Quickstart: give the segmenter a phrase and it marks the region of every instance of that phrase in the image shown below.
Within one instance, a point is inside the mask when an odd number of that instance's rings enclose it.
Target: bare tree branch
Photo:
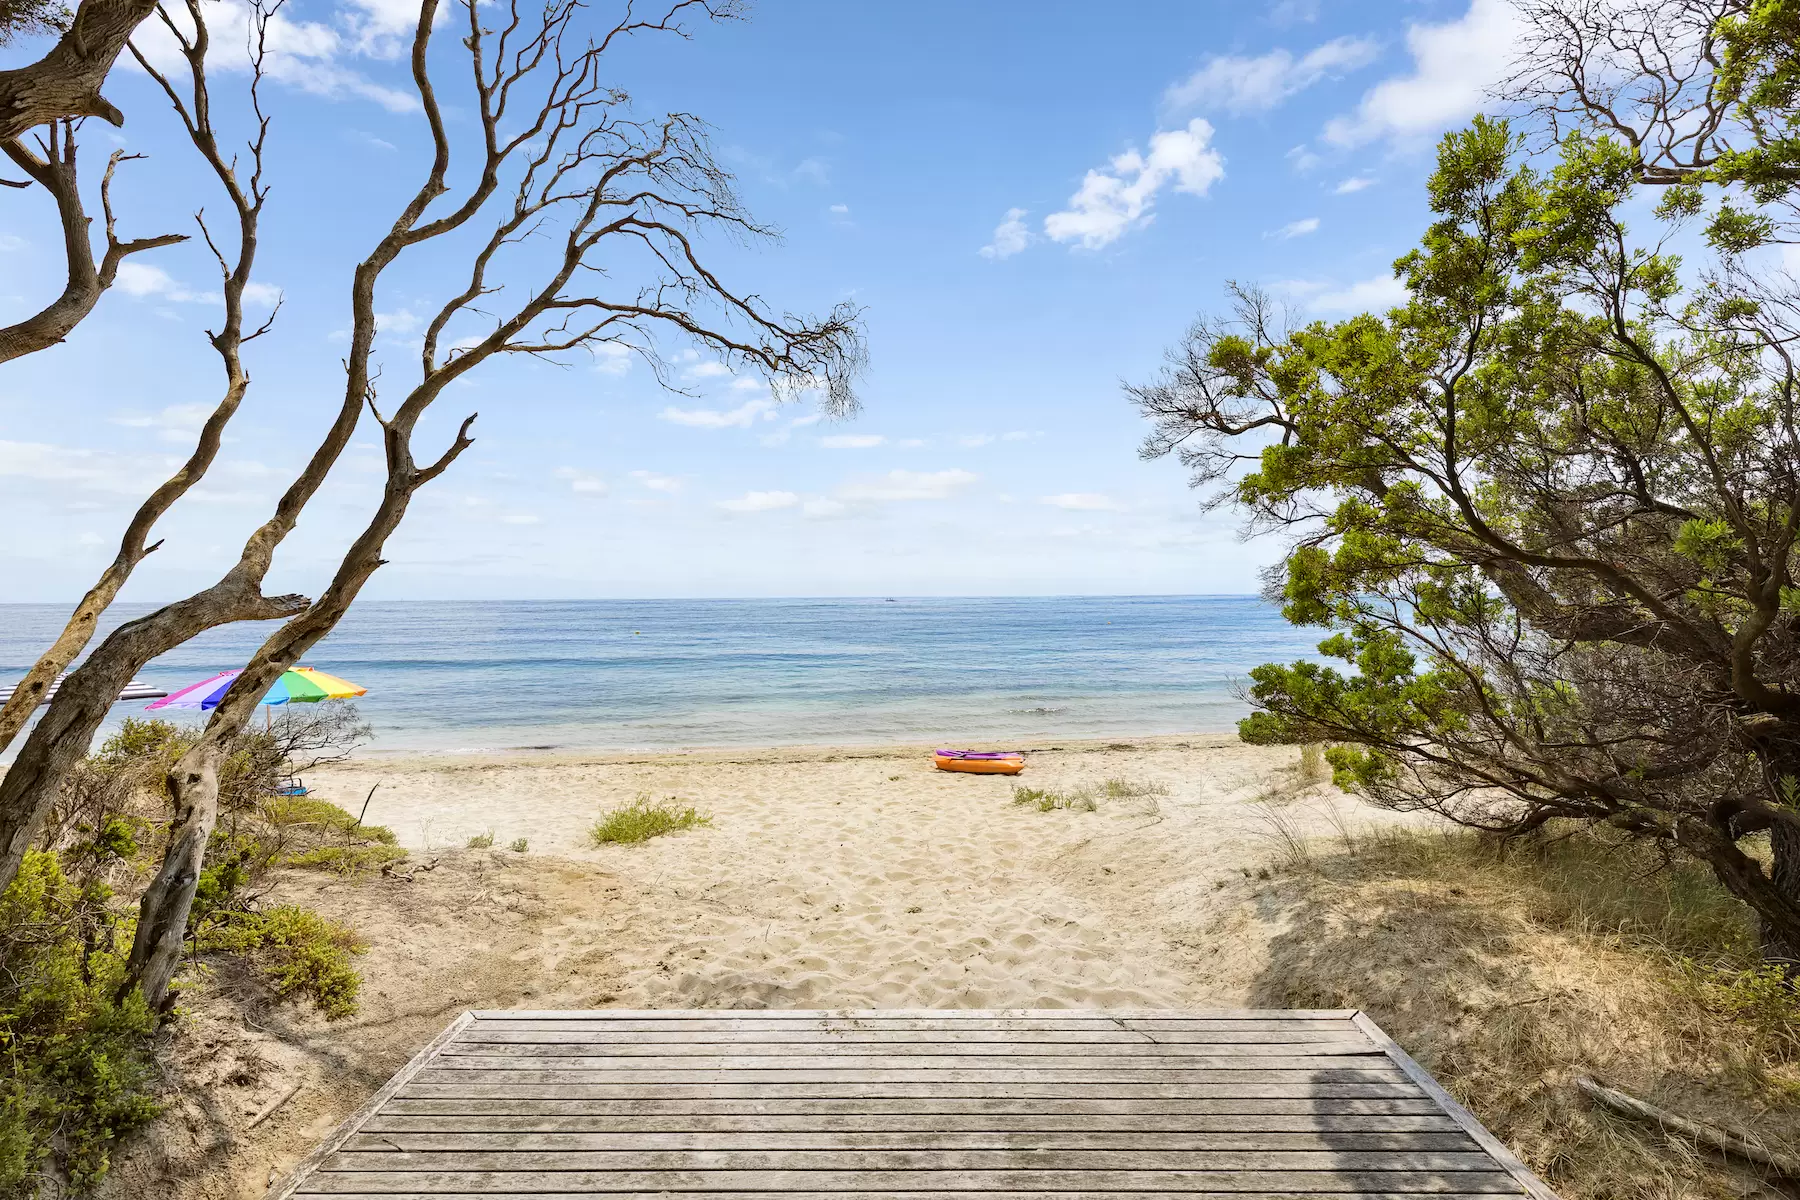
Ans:
[[[187,235],[171,234],[120,242],[111,201],[111,185],[117,165],[143,156],[112,152],[103,176],[101,191],[106,248],[99,263],[95,261],[86,214],[77,181],[76,121],[62,121],[48,126],[41,142],[42,157],[16,138],[0,145],[0,150],[56,201],[63,234],[68,279],[62,294],[46,308],[18,322],[0,328],[0,364],[60,343],[94,308],[102,294],[113,284],[120,263],[129,255],[185,241]]]

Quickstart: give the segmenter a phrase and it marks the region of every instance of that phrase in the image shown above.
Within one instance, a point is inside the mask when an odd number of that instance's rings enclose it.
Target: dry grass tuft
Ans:
[[[1086,784],[1067,790],[1050,789],[1015,785],[1011,791],[1014,805],[1030,806],[1044,812],[1061,810],[1085,812],[1097,812],[1099,800],[1140,800],[1153,811],[1157,809],[1156,797],[1169,795],[1169,787],[1160,783],[1133,780],[1122,777],[1109,777],[1096,784]]]
[[[1279,809],[1268,810],[1288,882],[1276,886],[1283,925],[1251,1003],[1272,1007],[1363,1008],[1569,1200],[1694,1200],[1701,1197],[1777,1196],[1751,1167],[1729,1163],[1594,1108],[1574,1090],[1572,1076],[1587,1072],[1681,1115],[1756,1129],[1773,1145],[1800,1145],[1800,1003],[1759,968],[1754,933],[1743,907],[1730,899],[1703,868],[1665,863],[1646,847],[1610,843],[1589,831],[1562,831],[1529,844],[1504,845],[1467,831],[1373,830],[1309,844]]]
[[[653,802],[647,794],[640,794],[633,802],[604,814],[590,830],[590,838],[595,847],[610,844],[635,844],[663,834],[710,825],[711,817],[690,806],[685,806],[675,797],[669,797],[661,802]]]

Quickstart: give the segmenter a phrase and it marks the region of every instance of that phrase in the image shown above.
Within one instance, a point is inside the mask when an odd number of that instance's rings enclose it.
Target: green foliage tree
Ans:
[[[1395,263],[1410,299],[1392,312],[1278,332],[1267,297],[1239,288],[1235,316],[1197,324],[1159,382],[1129,389],[1154,426],[1145,454],[1175,454],[1261,529],[1284,531],[1294,545],[1270,585],[1289,620],[1331,631],[1319,648],[1328,661],[1258,667],[1241,736],[1253,742],[1328,741],[1336,781],[1388,807],[1433,810],[1466,824],[1516,835],[1558,818],[1600,823],[1702,861],[1759,916],[1771,958],[1800,961],[1800,599],[1792,564],[1800,518],[1799,303],[1791,296],[1733,288],[1730,273],[1687,287],[1665,247],[1635,243],[1620,215],[1640,179],[1641,158],[1621,141],[1571,132],[1547,174],[1522,164],[1520,142],[1503,122],[1480,120],[1443,140],[1429,190],[1435,220],[1418,248]],[[1662,208],[1671,222],[1694,215],[1679,193]]]

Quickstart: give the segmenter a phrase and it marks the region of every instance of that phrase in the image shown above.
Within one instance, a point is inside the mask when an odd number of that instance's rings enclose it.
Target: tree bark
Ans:
[[[1731,834],[1712,830],[1693,837],[1694,825],[1684,824],[1678,843],[1707,862],[1722,886],[1751,909],[1758,919],[1761,946],[1766,960],[1794,974],[1800,965],[1800,885],[1800,832],[1784,821],[1776,821],[1769,829],[1774,858],[1771,871],[1765,872],[1760,862],[1740,850]]]
[[[1772,858],[1768,885],[1785,899],[1787,908],[1800,912],[1800,829],[1785,821],[1776,821],[1769,830]],[[1791,976],[1800,972],[1800,921],[1765,915],[1759,908],[1760,940],[1765,959],[1784,968]]]
[[[68,676],[47,712],[23,745],[16,760],[0,780],[0,890],[9,885],[33,843],[68,771],[90,750],[93,737],[122,688],[151,660],[215,626],[242,620],[283,618],[306,607],[302,595],[265,598],[230,581],[120,627],[107,637],[82,666]]]
[[[49,126],[45,157],[41,159],[17,139],[0,144],[0,151],[54,197],[64,237],[67,277],[65,289],[50,305],[21,321],[0,328],[0,364],[59,344],[94,308],[102,294],[113,284],[120,263],[130,254],[187,240],[186,235],[165,235],[122,243],[116,240],[110,200],[110,185],[117,164],[126,157],[122,151],[113,152],[101,182],[107,247],[99,263],[95,259],[89,231],[90,220],[83,206],[77,179],[77,149],[71,124]]]
[[[156,0],[82,0],[69,30],[44,58],[22,67],[0,71],[0,142],[15,139],[34,127],[69,118],[96,116],[114,125],[123,125],[124,115],[100,94],[100,88],[136,27],[156,11]]]

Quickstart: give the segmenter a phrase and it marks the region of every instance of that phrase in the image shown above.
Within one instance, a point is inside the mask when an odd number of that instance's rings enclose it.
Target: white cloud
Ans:
[[[521,513],[503,515],[500,519],[503,524],[522,526],[540,524],[543,518],[535,514]]]
[[[862,434],[846,434],[842,435],[828,435],[818,439],[819,445],[824,448],[833,449],[864,449],[877,447],[885,443],[886,439],[884,435]]]
[[[556,469],[553,473],[555,477],[569,480],[572,492],[594,495],[604,494],[609,490],[607,484],[598,475],[575,468],[564,466]]]
[[[726,377],[731,375],[731,369],[723,363],[715,361],[698,362],[683,369],[683,375],[688,378],[697,380],[702,379]]]
[[[828,518],[841,515],[848,511],[849,506],[840,501],[826,497],[815,497],[805,501],[802,507],[803,515],[814,518]]]
[[[726,428],[731,427],[748,428],[759,419],[770,420],[775,418],[775,405],[771,400],[758,398],[750,400],[733,410],[684,410],[668,406],[659,414],[660,418],[677,424],[698,428]]]
[[[244,288],[243,297],[246,302],[271,308],[282,299],[282,289],[276,285],[252,281],[247,283]]]
[[[417,22],[418,6],[409,0],[352,0],[352,7],[338,12],[339,27],[316,22],[295,20],[280,11],[270,17],[264,71],[269,78],[310,93],[335,98],[354,96],[372,100],[392,112],[415,112],[420,106],[415,96],[374,82],[342,61],[359,56],[392,59],[407,42]],[[249,69],[250,10],[244,0],[226,0],[209,8],[208,21],[211,45],[207,64],[216,70],[245,72]],[[167,70],[186,66],[172,36],[159,22],[146,22],[133,38],[153,64]],[[171,10],[176,21],[187,27],[184,11]]]
[[[1310,234],[1317,231],[1320,226],[1320,220],[1315,217],[1293,221],[1264,236],[1282,240],[1287,240]]]
[[[378,334],[398,335],[402,336],[416,332],[424,325],[423,319],[408,309],[403,308],[391,313],[376,313],[375,317]]]
[[[65,485],[79,491],[97,492],[137,497],[154,485],[154,480],[174,464],[174,460],[161,461],[139,456],[130,456],[44,444],[0,440],[0,478],[20,478],[41,485]]]
[[[1014,442],[1027,440],[1043,436],[1042,431],[1034,432],[1014,430],[1005,432],[1001,436],[1002,441]]]
[[[1371,38],[1341,37],[1318,46],[1297,60],[1287,49],[1278,49],[1257,57],[1213,56],[1188,78],[1169,87],[1162,101],[1170,111],[1184,111],[1199,107],[1220,107],[1233,115],[1270,110],[1288,98],[1322,80],[1368,65],[1378,56],[1379,44]]]
[[[0,252],[11,252],[22,248],[27,244],[24,238],[9,234],[0,234]]]
[[[989,434],[964,435],[957,439],[957,445],[966,448],[978,448],[996,441],[994,436]]]
[[[1365,312],[1384,313],[1389,309],[1406,303],[1409,294],[1403,282],[1389,274],[1383,274],[1340,288],[1330,288],[1320,291],[1312,297],[1307,306],[1314,311],[1328,313],[1358,313]]]
[[[642,486],[651,490],[672,494],[679,492],[683,486],[683,481],[678,477],[663,475],[646,470],[632,470],[629,475]]]
[[[867,501],[904,501],[945,499],[977,481],[979,476],[961,468],[932,472],[894,470],[880,477],[844,486],[839,493],[844,499]]]
[[[1512,58],[1521,20],[1510,0],[1473,0],[1463,17],[1440,25],[1414,24],[1407,31],[1406,41],[1413,58],[1412,72],[1385,80],[1366,92],[1354,113],[1332,119],[1324,129],[1324,140],[1340,147],[1356,147],[1384,137],[1408,139],[1436,133],[1478,112],[1490,88],[1503,77]]]
[[[1294,170],[1303,173],[1309,172],[1321,164],[1323,160],[1321,156],[1314,152],[1302,143],[1291,148],[1284,156],[1292,163]]]
[[[119,264],[114,285],[127,294],[142,298],[154,297],[178,303],[222,303],[222,298],[218,293],[193,291],[180,284],[161,268],[150,264],[129,259]]]
[[[1031,234],[1023,219],[1027,214],[1027,210],[1020,208],[1010,208],[994,231],[992,241],[978,250],[982,256],[993,259],[1003,259],[1023,251],[1031,241]]]
[[[742,376],[733,379],[730,385],[731,390],[744,391],[766,391],[768,387],[767,381],[759,378],[748,376]]]
[[[633,352],[628,346],[615,342],[598,342],[589,347],[594,359],[595,370],[602,374],[613,376],[622,376],[629,372],[632,364]]]
[[[794,492],[773,490],[769,491],[750,491],[737,498],[719,502],[719,507],[727,511],[748,513],[791,508],[800,504],[800,497]]]
[[[1083,248],[1093,250],[1106,246],[1130,230],[1150,223],[1153,200],[1162,187],[1174,180],[1175,190],[1202,197],[1224,173],[1222,157],[1210,144],[1214,129],[1205,119],[1194,118],[1185,129],[1158,132],[1151,137],[1147,156],[1133,149],[1111,159],[1108,170],[1090,170],[1071,199],[1069,209],[1051,214],[1045,221],[1045,233],[1058,242],[1078,241]]]
[[[831,204],[828,211],[835,215],[848,215],[850,210],[848,205],[843,204]]]
[[[1342,180],[1333,190],[1335,194],[1341,195],[1357,193],[1373,185],[1375,181],[1373,178],[1365,176],[1354,176]]]
[[[1076,511],[1121,511],[1123,506],[1108,496],[1098,493],[1063,493],[1055,495],[1040,497],[1040,503],[1065,510]]]

